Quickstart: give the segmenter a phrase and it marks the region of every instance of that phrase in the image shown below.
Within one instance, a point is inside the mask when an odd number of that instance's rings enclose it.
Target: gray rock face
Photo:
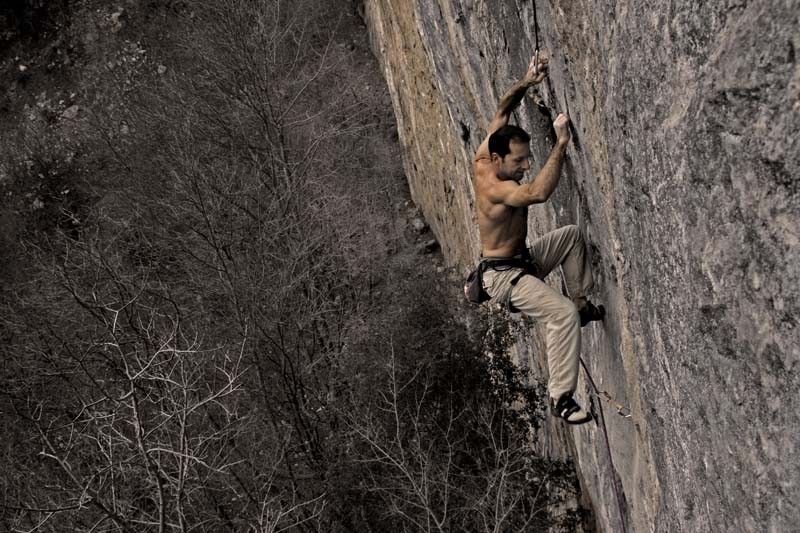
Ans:
[[[530,92],[515,117],[533,136],[534,167],[541,166],[551,146],[549,125],[557,112],[568,111],[574,124],[574,138],[559,188],[548,204],[531,208],[531,236],[572,222],[581,226],[592,251],[597,283],[592,295],[609,309],[605,323],[584,329],[584,359],[598,387],[632,409],[632,418],[618,417],[609,405],[593,399],[594,411],[603,409],[614,468],[609,460],[601,427],[570,429],[553,425],[537,445],[546,453],[573,456],[600,529],[607,531],[791,531],[800,525],[800,464],[798,458],[800,387],[800,282],[800,70],[796,57],[800,39],[800,1],[668,2],[574,0],[569,2],[538,2],[539,40],[552,59],[549,81]],[[479,254],[470,161],[503,92],[523,74],[535,46],[533,2],[518,0],[367,0],[366,18],[392,94],[412,192],[450,263],[466,269]],[[536,331],[520,345],[520,364],[545,369],[540,337]],[[588,383],[581,381],[579,399],[589,403]]]

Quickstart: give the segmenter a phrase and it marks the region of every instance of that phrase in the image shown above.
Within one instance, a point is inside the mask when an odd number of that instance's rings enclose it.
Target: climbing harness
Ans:
[[[509,282],[514,287],[524,275],[535,273],[536,267],[535,263],[530,255],[529,250],[525,249],[520,253],[511,257],[482,257],[477,267],[469,273],[464,285],[464,292],[468,301],[474,304],[480,304],[491,299],[483,287],[483,273],[489,269],[497,271],[503,271],[517,268],[522,270]],[[518,312],[508,301],[507,304],[511,312]]]

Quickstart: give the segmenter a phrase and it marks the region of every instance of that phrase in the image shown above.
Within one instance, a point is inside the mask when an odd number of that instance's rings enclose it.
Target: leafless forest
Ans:
[[[114,531],[532,531],[555,522],[567,528],[574,514],[552,514],[550,505],[575,483],[566,466],[536,459],[526,448],[527,427],[541,415],[535,398],[503,355],[509,336],[505,323],[463,308],[447,278],[417,248],[408,223],[408,197],[388,98],[354,4],[343,0],[127,2],[113,8],[103,1],[20,2],[3,13],[0,173],[2,280],[0,417],[3,427],[0,529],[17,532]],[[528,411],[508,409],[526,395]]]

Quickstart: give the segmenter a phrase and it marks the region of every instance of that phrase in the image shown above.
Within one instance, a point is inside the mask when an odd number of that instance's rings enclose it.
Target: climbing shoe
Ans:
[[[554,416],[561,418],[568,424],[577,425],[591,421],[592,417],[591,413],[584,411],[572,397],[572,393],[564,393],[553,406],[553,398],[551,398],[551,411]]]
[[[596,306],[590,302],[588,302],[579,310],[580,324],[582,328],[592,321],[602,320],[605,315],[605,309],[603,305]]]

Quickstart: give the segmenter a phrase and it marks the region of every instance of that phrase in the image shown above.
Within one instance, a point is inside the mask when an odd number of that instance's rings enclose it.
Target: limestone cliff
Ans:
[[[595,399],[593,409],[604,411],[615,471],[610,466],[601,427],[569,429],[553,424],[539,446],[548,453],[573,455],[600,530],[618,531],[790,531],[800,523],[800,466],[798,462],[800,338],[798,331],[800,214],[798,191],[800,152],[800,73],[795,52],[800,42],[800,3],[796,0],[729,0],[718,2],[571,1],[485,0],[365,0],[366,19],[392,95],[412,193],[440,241],[448,262],[464,271],[479,253],[474,214],[470,156],[481,140],[499,97],[524,71],[535,47],[534,8],[536,4],[541,46],[551,57],[550,79],[527,98],[517,113],[517,122],[533,134],[534,167],[542,164],[550,148],[550,122],[557,112],[568,111],[574,124],[574,139],[559,189],[549,203],[531,209],[531,236],[571,222],[581,226],[592,249],[597,283],[592,296],[610,310],[605,323],[585,329],[583,356],[598,386],[632,409],[632,417],[626,420]],[[536,332],[520,349],[520,363],[542,368]],[[588,384],[580,382],[580,397],[588,403]]]

